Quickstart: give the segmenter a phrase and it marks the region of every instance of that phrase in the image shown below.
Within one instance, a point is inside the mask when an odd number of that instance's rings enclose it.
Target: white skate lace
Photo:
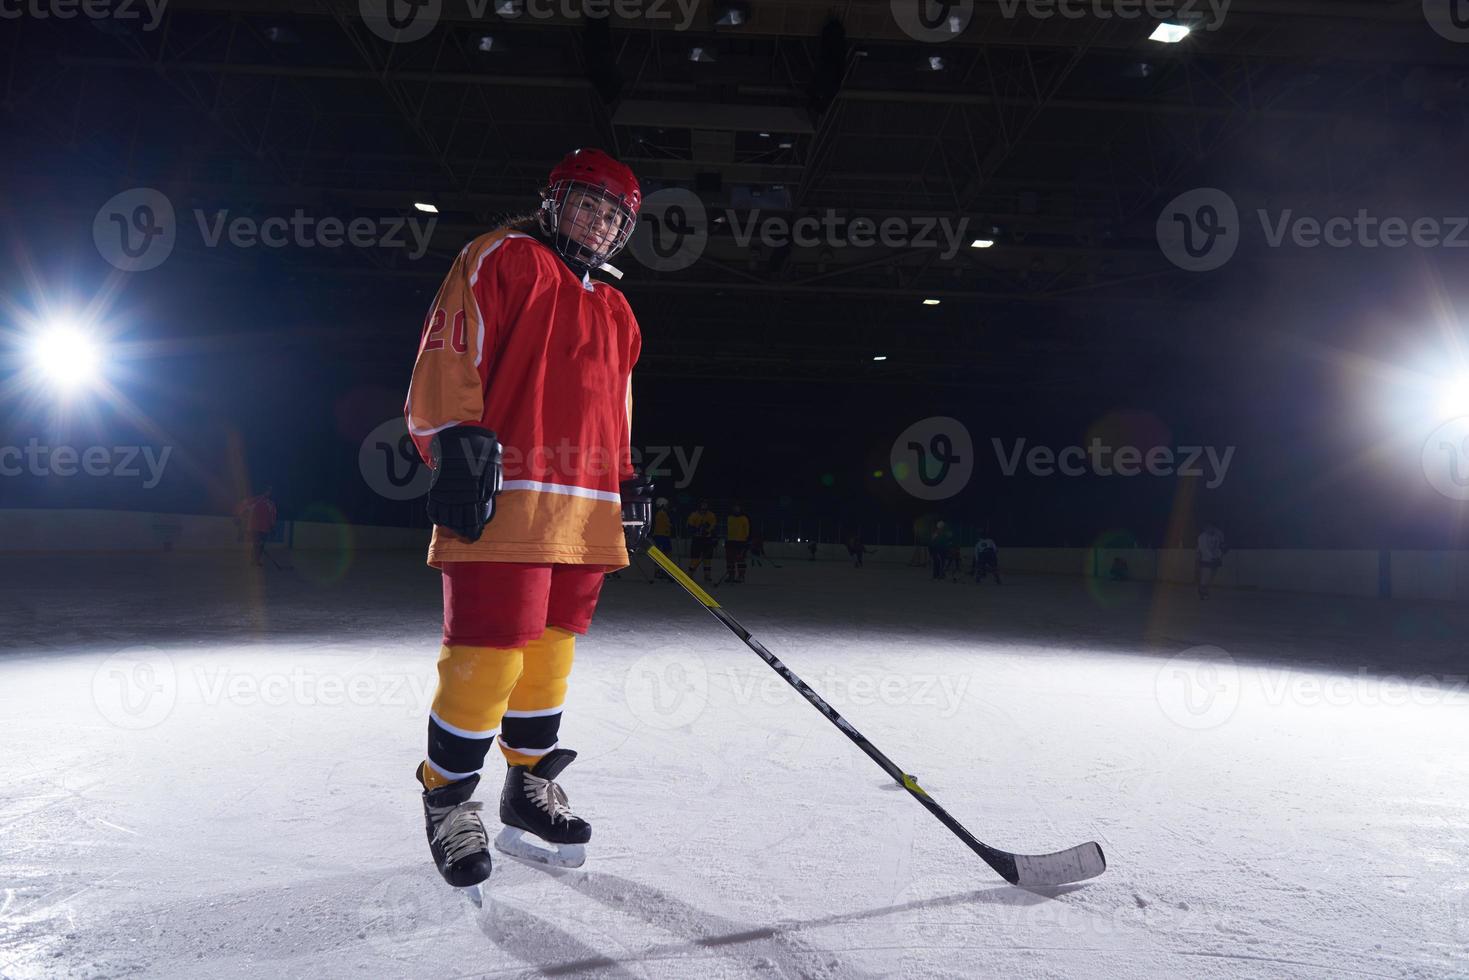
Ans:
[[[554,781],[533,776],[528,773],[524,777],[524,793],[537,807],[550,816],[553,822],[566,820],[574,815],[570,811],[566,794]]]
[[[443,845],[446,863],[451,864],[461,858],[487,849],[487,836],[478,814],[483,805],[481,801],[467,801],[448,810],[436,827],[434,841]]]

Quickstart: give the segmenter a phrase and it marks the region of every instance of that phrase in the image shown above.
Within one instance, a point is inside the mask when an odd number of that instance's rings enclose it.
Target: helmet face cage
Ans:
[[[551,184],[546,193],[540,213],[541,226],[563,258],[571,264],[586,270],[596,269],[625,247],[634,229],[636,214],[624,198],[601,185],[578,180],[560,180]]]

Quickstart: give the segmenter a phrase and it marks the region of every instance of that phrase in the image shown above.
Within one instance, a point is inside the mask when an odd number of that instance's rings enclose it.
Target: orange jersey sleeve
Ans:
[[[430,445],[435,433],[459,424],[482,424],[485,406],[485,390],[491,363],[500,341],[505,319],[504,310],[523,298],[515,295],[513,280],[507,283],[493,260],[496,252],[515,233],[503,230],[476,238],[460,252],[439,290],[424,323],[405,407],[406,423],[421,456],[431,466]]]

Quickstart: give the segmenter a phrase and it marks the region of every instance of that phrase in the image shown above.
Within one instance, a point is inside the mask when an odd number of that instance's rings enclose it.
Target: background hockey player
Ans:
[[[1197,547],[1198,567],[1197,586],[1199,599],[1209,599],[1209,590],[1225,555],[1228,550],[1222,532],[1216,526],[1207,525],[1199,535]]]
[[[697,510],[690,515],[686,523],[690,533],[691,541],[690,563],[688,570],[689,575],[693,576],[698,568],[703,567],[704,582],[712,582],[712,566],[715,547],[715,531],[717,524],[717,519],[707,500],[701,500]]]
[[[405,408],[409,431],[433,474],[427,505],[434,530],[427,560],[442,571],[444,625],[425,761],[418,768],[431,851],[441,874],[453,886],[476,885],[490,873],[491,861],[477,803],[470,800],[495,737],[509,766],[500,799],[501,850],[575,865],[592,828],[573,812],[555,779],[576,754],[559,746],[558,734],[577,636],[589,627],[606,571],[624,567],[649,530],[651,490],[630,465],[631,372],[642,348],[639,327],[621,292],[589,276],[627,243],[642,199],[631,170],[596,149],[572,152],[552,170],[539,210],[473,239],[457,256],[427,315]],[[552,845],[549,851],[532,851],[524,831]]]
[[[250,545],[252,563],[256,566],[263,566],[264,542],[276,525],[278,513],[276,506],[272,499],[273,488],[267,486],[262,493],[242,500],[235,508],[235,518]]]
[[[748,550],[749,561],[751,565],[763,567],[766,563],[766,558],[764,550],[764,536],[759,532],[752,532]]]
[[[929,548],[933,580],[943,580],[946,576],[948,565],[953,544],[953,538],[944,521],[940,520],[935,523],[930,541]]]
[[[736,583],[744,583],[746,578],[746,556],[750,533],[750,521],[739,502],[734,502],[726,522],[725,550],[726,564],[726,580]]]
[[[982,533],[975,546],[974,560],[976,584],[982,582],[987,574],[993,574],[997,586],[1002,584],[998,568],[998,553],[996,543],[987,533]]]

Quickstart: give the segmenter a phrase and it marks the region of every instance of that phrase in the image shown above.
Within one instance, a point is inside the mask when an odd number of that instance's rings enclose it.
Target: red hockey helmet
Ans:
[[[641,192],[637,179],[629,168],[598,149],[585,148],[573,151],[560,161],[551,172],[541,211],[542,226],[559,252],[571,265],[588,270],[597,268],[625,246],[633,231],[641,203]]]

